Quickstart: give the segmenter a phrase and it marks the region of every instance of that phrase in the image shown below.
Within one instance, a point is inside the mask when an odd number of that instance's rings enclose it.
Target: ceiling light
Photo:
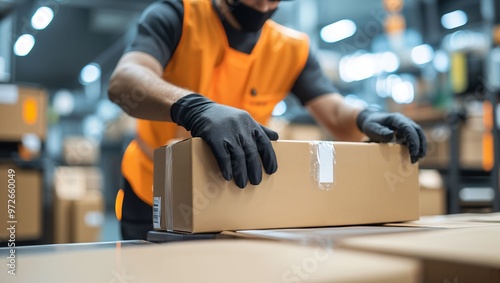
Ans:
[[[96,81],[100,78],[101,74],[101,69],[99,65],[95,63],[90,63],[92,64],[89,64],[83,68],[80,75],[80,79],[82,84],[88,84],[92,83]]]
[[[31,20],[31,24],[34,29],[41,30],[46,28],[50,23],[53,20],[54,14],[53,10],[51,8],[43,6],[43,7],[38,8],[36,12],[34,14]]]
[[[467,14],[463,11],[461,10],[457,10],[446,14],[441,17],[441,22],[443,27],[447,29],[453,29],[462,26],[466,24],[468,20]]]
[[[360,81],[372,77],[375,73],[376,68],[373,56],[372,54],[366,53],[368,54],[358,55],[345,56],[340,60],[339,67],[339,71],[341,79],[346,82]]]
[[[414,47],[411,52],[411,58],[413,62],[417,65],[422,65],[428,63],[432,61],[434,55],[434,51],[432,47],[428,44],[425,44]]]
[[[342,40],[351,36],[356,32],[356,26],[354,22],[350,20],[344,19],[326,26],[321,29],[320,35],[323,41],[330,43],[336,42]]]
[[[20,36],[14,45],[14,54],[18,56],[24,56],[28,55],[34,46],[35,44],[35,38],[31,35],[27,34],[23,34],[25,35]]]

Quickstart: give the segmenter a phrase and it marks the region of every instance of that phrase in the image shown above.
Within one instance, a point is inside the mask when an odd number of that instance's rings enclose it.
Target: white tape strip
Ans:
[[[311,173],[314,177],[318,184],[318,188],[322,190],[328,190],[332,189],[335,181],[334,171],[335,161],[335,153],[334,149],[333,142],[323,141],[316,141],[310,142],[311,164]]]
[[[171,145],[166,148],[166,167],[165,185],[166,199],[167,205],[166,209],[167,231],[173,231],[173,192],[172,194],[173,186],[173,176],[172,172],[173,168],[173,156],[172,147]]]
[[[334,183],[334,173],[333,175],[334,166],[333,145],[322,142],[318,144],[319,173],[318,179],[320,183]]]

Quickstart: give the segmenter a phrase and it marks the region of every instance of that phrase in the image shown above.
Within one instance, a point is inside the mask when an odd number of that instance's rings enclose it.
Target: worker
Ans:
[[[154,3],[144,11],[138,23],[138,33],[118,63],[109,83],[109,97],[131,116],[138,118],[136,138],[127,146],[122,163],[124,185],[116,199],[116,212],[121,221],[122,239],[145,239],[147,232],[153,228],[152,215],[153,150],[183,136],[188,130],[193,137],[199,137],[207,143],[214,155],[224,179],[235,182],[238,187],[245,188],[248,183],[258,186],[264,174],[274,174],[279,167],[270,141],[279,139],[277,133],[265,127],[275,106],[291,92],[298,98],[316,120],[340,140],[360,141],[366,136],[376,142],[389,142],[394,140],[407,145],[413,163],[426,154],[426,140],[421,128],[404,115],[357,108],[346,104],[337,90],[323,73],[306,34],[284,27],[269,19],[277,9],[280,1],[266,0],[166,0]]]

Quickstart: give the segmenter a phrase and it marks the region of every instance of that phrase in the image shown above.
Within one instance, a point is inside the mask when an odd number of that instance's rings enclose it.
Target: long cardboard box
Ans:
[[[197,137],[155,150],[154,169],[154,229],[196,233],[232,230],[287,228],[331,226],[381,223],[414,220],[419,218],[419,198],[418,165],[410,163],[406,147],[394,144],[386,144],[331,142],[278,141],[272,143],[278,159],[278,172],[272,175],[264,175],[261,184],[257,186],[248,185],[245,189],[240,189],[231,181],[225,181],[221,175],[215,159],[206,143]]]
[[[499,282],[500,274],[500,226],[492,226],[463,229],[451,229],[393,235],[383,235],[349,238],[340,242],[340,247],[356,250],[373,252],[379,254],[387,254],[420,259],[423,269],[423,282],[482,282],[487,283]]]
[[[0,282],[39,282],[42,277],[53,283],[68,282],[231,282],[253,283],[290,282],[346,282],[417,283],[419,279],[420,266],[416,260],[357,252],[304,247],[281,243],[238,240],[212,240],[208,241],[173,243],[165,245],[122,247],[118,245],[116,249],[99,249],[69,252],[35,253],[31,255],[23,255],[19,262],[16,277],[5,272],[0,273]]]

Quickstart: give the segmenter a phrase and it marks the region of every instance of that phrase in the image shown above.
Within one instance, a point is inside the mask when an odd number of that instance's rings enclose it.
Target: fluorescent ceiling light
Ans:
[[[28,55],[34,46],[35,44],[35,38],[31,35],[27,34],[23,34],[25,35],[20,36],[14,45],[14,54],[18,56],[24,56]]]
[[[360,81],[372,77],[376,72],[376,68],[373,56],[369,54],[345,56],[341,59],[339,65],[339,71],[341,79],[346,82]]]
[[[43,6],[43,7],[38,8],[36,12],[34,14],[31,20],[31,24],[34,29],[41,30],[46,28],[50,23],[53,20],[54,14],[53,10],[51,8]]]
[[[467,14],[463,11],[461,10],[457,10],[446,14],[441,17],[441,22],[443,27],[447,29],[453,29],[462,26],[466,24],[468,20]]]
[[[425,44],[414,47],[411,52],[411,58],[413,62],[417,65],[422,65],[428,63],[432,61],[434,55],[434,51],[432,47],[428,44]]]
[[[357,29],[355,23],[350,20],[344,19],[326,26],[321,29],[320,35],[323,41],[329,43],[333,43],[342,40],[351,36],[355,33]]]

